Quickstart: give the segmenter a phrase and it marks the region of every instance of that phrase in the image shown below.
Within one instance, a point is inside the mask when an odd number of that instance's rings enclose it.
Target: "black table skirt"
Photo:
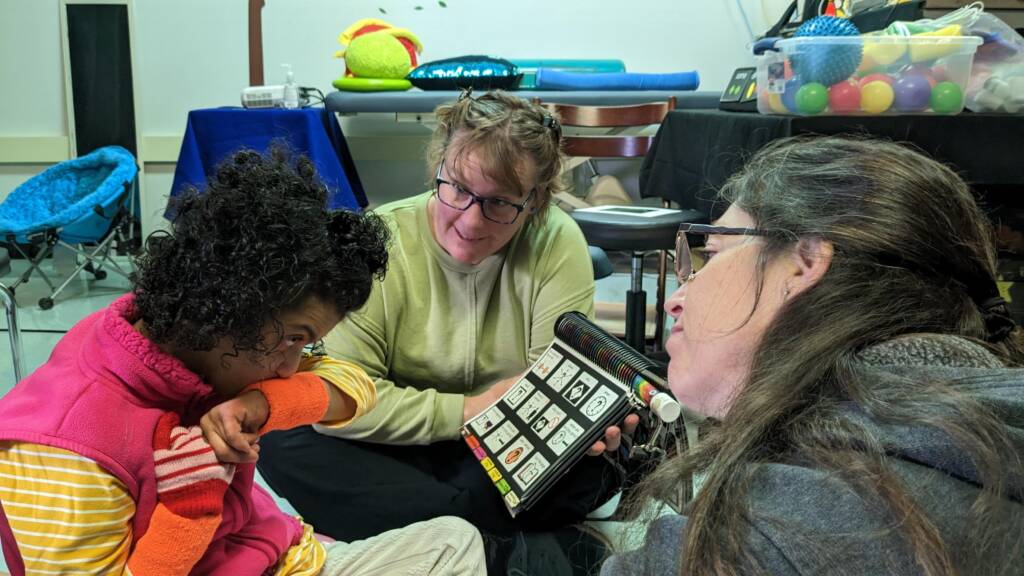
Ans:
[[[757,150],[769,142],[786,136],[811,133],[826,134],[849,133],[871,135],[914,144],[933,157],[950,165],[978,190],[1016,191],[1024,188],[1024,115],[964,114],[952,116],[914,115],[862,117],[852,116],[773,116],[712,110],[675,110],[666,116],[641,167],[641,189],[644,196],[669,198],[686,208],[693,208],[717,217],[725,207],[714,205],[716,190]]]

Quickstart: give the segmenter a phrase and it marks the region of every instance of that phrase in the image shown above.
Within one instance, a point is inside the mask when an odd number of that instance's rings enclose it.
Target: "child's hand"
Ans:
[[[257,431],[264,425],[269,415],[269,405],[265,396],[256,390],[245,392],[234,398],[215,406],[200,419],[200,426],[207,441],[212,447],[217,457],[221,462],[242,463],[256,462],[259,452]]]
[[[158,501],[174,514],[186,518],[197,518],[210,515],[220,515],[223,504],[223,497],[232,480],[235,468],[234,464],[223,464],[218,461],[210,445],[205,441],[199,427],[182,427],[176,414],[168,412],[162,415],[155,430],[153,442]]]

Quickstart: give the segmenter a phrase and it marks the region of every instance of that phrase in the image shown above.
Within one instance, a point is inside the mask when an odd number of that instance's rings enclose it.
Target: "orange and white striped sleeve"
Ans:
[[[123,574],[131,550],[132,540],[132,519],[135,513],[135,504],[124,485],[95,462],[70,451],[42,445],[13,441],[0,441],[0,496],[28,575],[73,574]]]

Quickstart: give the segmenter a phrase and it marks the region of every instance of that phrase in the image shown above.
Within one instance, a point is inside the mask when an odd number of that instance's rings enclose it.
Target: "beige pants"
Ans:
[[[471,576],[486,575],[486,569],[483,543],[479,532],[473,525],[457,517],[446,516],[412,524],[403,528],[389,531],[367,539],[349,543],[335,542],[326,545],[327,559],[319,576]]]

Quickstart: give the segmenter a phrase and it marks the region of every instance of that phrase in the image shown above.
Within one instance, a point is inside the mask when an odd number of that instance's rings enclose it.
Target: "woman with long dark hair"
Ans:
[[[601,574],[1024,574],[1024,349],[1021,330],[1012,320],[997,288],[994,234],[966,184],[948,167],[894,143],[848,137],[781,140],[760,151],[720,192],[731,206],[712,226],[683,225],[676,258],[680,287],[665,306],[676,321],[668,341],[670,386],[680,402],[709,417],[710,429],[695,448],[663,464],[646,480],[646,489],[635,505],[651,511],[651,499],[671,500],[691,478],[698,490],[680,513],[651,518],[643,549],[616,556],[606,563]],[[691,254],[699,246],[704,258]]]

